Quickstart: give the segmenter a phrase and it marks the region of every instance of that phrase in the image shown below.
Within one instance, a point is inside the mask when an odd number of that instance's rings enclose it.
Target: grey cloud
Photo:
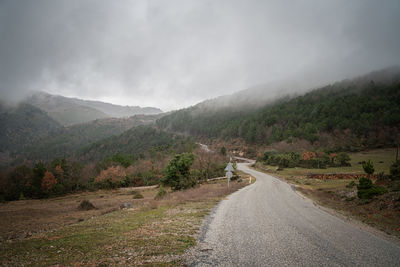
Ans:
[[[85,98],[107,100],[121,104],[156,106],[166,110],[187,106],[199,101],[265,83],[277,83],[296,84],[292,90],[314,86],[400,63],[400,37],[398,33],[400,2],[396,0],[376,1],[369,0],[339,1],[186,1],[127,1],[80,1],[76,0],[62,1],[10,1],[0,1],[0,87],[1,97],[16,100],[31,90],[43,90],[64,95]]]

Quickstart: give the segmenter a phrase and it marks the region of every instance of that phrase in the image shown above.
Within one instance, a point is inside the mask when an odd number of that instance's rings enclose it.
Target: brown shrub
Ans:
[[[88,200],[83,200],[78,207],[79,210],[89,210],[96,209],[96,207]]]

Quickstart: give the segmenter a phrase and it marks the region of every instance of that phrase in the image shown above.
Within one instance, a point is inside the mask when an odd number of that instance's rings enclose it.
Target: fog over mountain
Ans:
[[[71,125],[91,121],[97,119],[114,117],[113,118],[129,117],[140,114],[157,114],[162,113],[162,110],[152,107],[126,106],[121,106],[103,102],[97,101],[84,100],[75,98],[70,98],[57,95],[53,95],[43,92],[36,92],[25,99],[24,102],[34,106],[47,112],[48,115],[63,125]]]
[[[375,1],[371,0],[305,1],[236,1],[145,1],[129,0],[125,1],[85,0],[54,1],[50,0],[24,1],[2,0],[0,6],[0,97],[9,101],[18,101],[32,90],[39,90],[70,97],[99,100],[122,105],[158,107],[166,111],[192,105],[206,99],[228,94],[258,85],[271,84],[275,86],[263,86],[263,93],[267,95],[281,87],[290,92],[315,87],[400,63],[400,37],[398,33],[400,2],[396,0]]]

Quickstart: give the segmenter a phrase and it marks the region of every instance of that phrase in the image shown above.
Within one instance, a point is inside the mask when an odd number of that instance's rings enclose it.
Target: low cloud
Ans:
[[[105,1],[78,0],[60,1],[0,1],[0,90],[2,99],[17,100],[32,90],[42,90],[62,95],[104,100],[122,104],[159,107],[165,110],[175,109],[193,104],[205,99],[227,94],[259,84],[294,81],[293,91],[309,86],[314,86],[400,63],[400,37],[398,33],[400,1],[379,1],[365,0],[345,1],[182,1]]]

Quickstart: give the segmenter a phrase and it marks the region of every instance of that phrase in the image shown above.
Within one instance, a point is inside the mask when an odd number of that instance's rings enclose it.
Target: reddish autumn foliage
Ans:
[[[314,152],[310,151],[304,151],[302,154],[303,161],[304,160],[311,160],[312,158],[316,158],[316,154]]]
[[[105,170],[102,170],[100,174],[100,175],[95,178],[95,182],[100,183],[107,181],[108,181],[114,184],[121,182],[121,181],[126,175],[126,173],[123,167],[119,166],[112,166]]]
[[[48,192],[52,190],[57,183],[57,180],[53,174],[52,172],[46,171],[42,179],[41,186],[42,191],[44,192]]]

